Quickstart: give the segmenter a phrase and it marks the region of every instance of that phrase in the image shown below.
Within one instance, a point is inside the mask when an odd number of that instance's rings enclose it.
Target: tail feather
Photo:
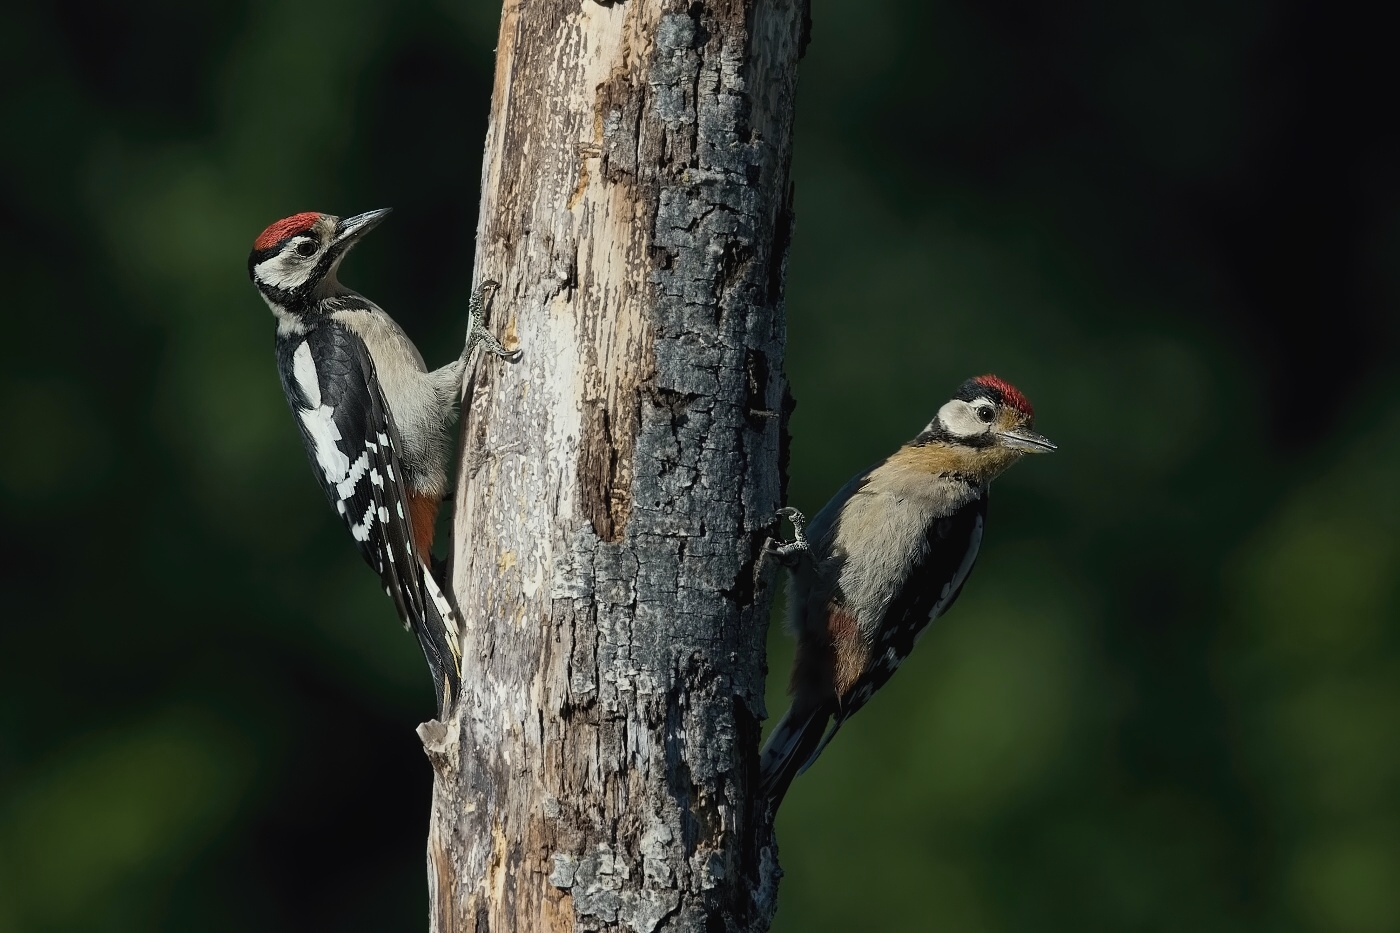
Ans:
[[[414,628],[434,680],[437,692],[439,718],[449,715],[460,686],[460,627],[456,613],[430,569],[425,566],[422,573],[424,588],[429,598],[424,602],[424,619]]]
[[[797,771],[797,775],[804,773],[822,753],[834,737],[845,719],[838,718],[833,721],[828,728],[823,729],[824,733],[816,747],[810,753]]]
[[[773,730],[761,753],[760,762],[760,791],[769,801],[775,811],[780,804],[792,780],[809,766],[830,738],[826,733],[832,710],[823,705],[804,709],[790,708]]]

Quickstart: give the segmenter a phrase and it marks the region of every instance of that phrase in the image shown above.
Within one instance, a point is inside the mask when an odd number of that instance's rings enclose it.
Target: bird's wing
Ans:
[[[838,700],[840,710],[833,725],[832,732],[847,718],[864,705],[874,693],[885,684],[912,650],[929,623],[947,611],[957,599],[975,564],[985,524],[987,498],[985,493],[968,502],[950,516],[936,521],[926,531],[926,547],[911,570],[907,583],[889,605],[884,623],[874,635],[865,671]],[[838,607],[841,599],[838,591],[833,602]]]
[[[405,627],[417,634],[437,678],[439,665],[449,666],[456,675],[457,617],[427,567],[430,556],[417,553],[408,511],[404,474],[397,451],[400,446],[398,432],[375,375],[373,359],[360,338],[336,322],[324,322],[304,334],[278,339],[278,353],[287,355],[282,366],[284,386],[316,476],[367,563],[376,570]],[[450,657],[433,657],[445,648],[450,649]]]

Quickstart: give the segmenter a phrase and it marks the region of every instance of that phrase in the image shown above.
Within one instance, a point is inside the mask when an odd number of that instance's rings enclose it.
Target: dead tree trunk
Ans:
[[[795,77],[807,0],[508,0],[503,14],[483,177],[475,276],[502,282],[492,311],[497,333],[525,350],[520,364],[480,363],[468,393],[454,526],[453,587],[465,619],[462,695],[451,722],[421,730],[436,773],[429,854],[433,931],[765,930],[771,921],[778,875],[770,820],[754,793],[763,696],[768,597],[758,561],[780,493],[784,342],[783,273],[791,221],[789,169]]]

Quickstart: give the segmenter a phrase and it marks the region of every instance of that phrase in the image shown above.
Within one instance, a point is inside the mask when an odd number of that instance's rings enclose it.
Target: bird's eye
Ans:
[[[994,418],[994,412],[993,408],[984,406],[977,409],[976,413],[979,419],[985,423],[991,423]]]
[[[318,248],[316,242],[309,240],[305,240],[297,245],[295,248],[296,253],[303,257],[309,257],[315,254]]]

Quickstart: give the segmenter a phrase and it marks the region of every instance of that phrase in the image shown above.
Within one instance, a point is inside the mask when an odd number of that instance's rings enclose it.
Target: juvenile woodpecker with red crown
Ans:
[[[451,435],[469,361],[478,346],[513,363],[520,352],[507,350],[483,326],[485,302],[498,285],[487,280],[471,296],[469,329],[461,356],[446,366],[429,372],[418,349],[393,319],[371,301],[340,284],[337,274],[341,262],[357,241],[390,213],[386,208],[345,218],[312,212],[296,214],[270,225],[256,240],[248,261],[249,275],[277,320],[276,357],[279,374],[314,472],[366,561],[376,570],[405,627],[417,636],[435,681],[440,714],[451,707],[460,679],[460,633],[457,615],[433,573],[431,548],[438,509],[448,489]]]
[[[895,673],[929,623],[947,611],[959,595],[976,561],[986,520],[988,488],[992,480],[1027,453],[1049,452],[1056,447],[1033,429],[1033,406],[1017,388],[991,374],[967,380],[918,436],[885,459],[851,479],[808,524],[794,508],[779,511],[793,523],[794,539],[771,550],[789,570],[788,613],[797,644],[790,685],[791,705],[770,736],[761,753],[760,787],[776,809],[793,778],[811,765],[839,729]]]

